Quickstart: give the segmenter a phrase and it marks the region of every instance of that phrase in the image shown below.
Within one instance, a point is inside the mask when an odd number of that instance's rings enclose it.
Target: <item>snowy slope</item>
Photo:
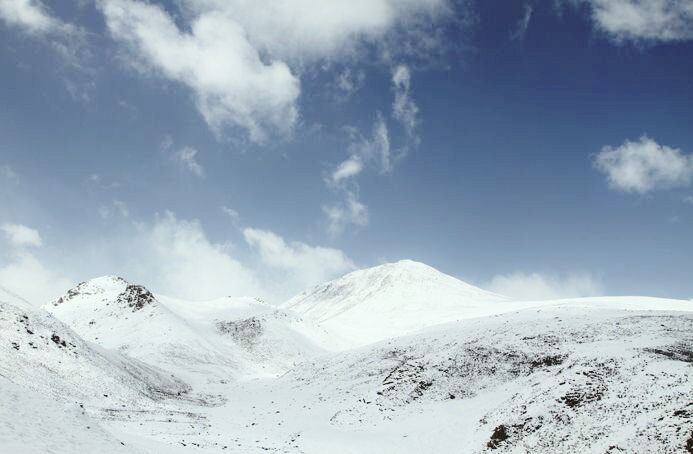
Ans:
[[[692,312],[636,311],[556,306],[440,325],[424,333],[396,339],[326,357],[302,365],[279,379],[236,383],[228,392],[235,397],[233,408],[215,408],[208,416],[217,429],[200,435],[199,443],[228,443],[242,452],[279,452],[396,453],[445,452],[467,453],[490,452],[685,452],[685,446],[693,444],[693,316]],[[242,427],[229,438],[224,428]]]
[[[126,454],[134,451],[101,427],[98,421],[88,415],[75,403],[70,404],[58,402],[43,395],[0,378],[0,448],[0,452],[14,454],[84,452],[119,453]]]
[[[401,261],[353,272],[335,280],[319,285],[294,297],[281,306],[286,309],[292,310],[304,317],[319,323],[357,344],[362,344],[409,333],[425,327],[458,319],[470,312],[507,300],[507,298],[478,288],[442,273],[427,265],[409,260]]]
[[[47,395],[93,403],[98,402],[99,407],[137,406],[139,402],[156,401],[186,393],[190,389],[187,385],[165,373],[143,363],[87,343],[66,326],[44,311],[25,306],[21,307],[0,301],[0,376],[16,384],[27,387]]]
[[[333,341],[322,329],[303,323],[300,319],[277,308],[250,298],[224,298],[207,302],[186,302],[162,296],[155,296],[144,287],[131,284],[120,277],[106,276],[82,283],[44,308],[77,331],[81,336],[106,348],[113,349],[175,373],[195,385],[211,381],[223,381],[248,376],[279,375],[304,358],[324,352],[309,336],[322,339],[327,346]]]
[[[109,349],[113,349],[174,373],[194,384],[199,380],[232,378],[236,363],[233,350],[211,342],[193,329],[188,323],[171,312],[144,287],[131,284],[119,277],[107,276],[88,281],[80,284],[44,308],[73,329],[85,339]]]

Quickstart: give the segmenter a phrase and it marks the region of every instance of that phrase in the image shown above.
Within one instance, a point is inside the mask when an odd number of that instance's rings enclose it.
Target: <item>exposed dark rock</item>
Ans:
[[[551,356],[548,356],[530,361],[530,366],[532,369],[555,366],[562,364],[564,360],[564,357],[559,355],[555,355]]]
[[[120,304],[125,304],[135,312],[156,301],[154,295],[147,289],[143,286],[129,284],[126,288],[117,298],[117,302]]]
[[[218,332],[221,334],[227,335],[244,347],[253,347],[264,332],[264,325],[262,320],[257,317],[249,317],[251,318],[229,321],[218,321],[216,325]]]
[[[497,449],[501,444],[503,442],[509,438],[508,431],[504,425],[498,425],[494,430],[491,436],[490,440],[487,444],[487,447],[491,449]]]
[[[661,355],[673,360],[676,360],[686,362],[693,363],[693,349],[687,346],[681,345],[673,345],[668,347],[658,348],[648,348],[644,350],[657,355]]]

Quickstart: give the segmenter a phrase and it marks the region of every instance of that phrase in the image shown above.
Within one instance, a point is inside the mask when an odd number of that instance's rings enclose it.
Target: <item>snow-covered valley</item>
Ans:
[[[610,297],[547,301],[517,301],[474,287],[417,262],[404,261],[355,272],[308,290],[277,307],[251,298],[224,298],[202,303],[191,303],[150,293],[146,288],[115,277],[98,278],[81,284],[40,310],[2,293],[0,301],[0,452],[163,452],[346,452],[350,453],[417,452],[693,452],[693,301],[640,297]]]

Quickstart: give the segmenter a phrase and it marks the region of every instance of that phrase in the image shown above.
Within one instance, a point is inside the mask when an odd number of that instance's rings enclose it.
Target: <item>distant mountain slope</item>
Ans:
[[[107,276],[87,281],[70,290],[62,297],[43,307],[87,339],[108,348],[117,350],[180,375],[189,382],[203,384],[210,380],[226,380],[249,376],[271,376],[283,373],[304,357],[322,353],[323,349],[309,338],[309,334],[327,341],[327,337],[320,329],[301,322],[299,318],[275,307],[250,298],[223,298],[208,302],[187,302],[161,296],[157,297],[144,287],[131,284],[119,277]]]
[[[484,317],[514,312],[530,308],[566,307],[628,310],[691,311],[691,301],[649,297],[597,297],[539,301],[514,301],[506,297],[473,286],[436,270],[428,265],[408,260],[404,260],[353,272],[305,291],[286,302],[280,307],[297,313],[305,319],[319,324],[345,339],[349,347],[361,346],[382,340],[410,334],[444,323],[479,317]]]
[[[470,313],[507,300],[504,296],[480,289],[441,272],[427,265],[409,260],[400,261],[353,272],[334,280],[317,286],[294,297],[281,306],[286,309],[292,310],[304,317],[319,323],[357,344],[362,344],[409,333],[433,325],[456,320]]]

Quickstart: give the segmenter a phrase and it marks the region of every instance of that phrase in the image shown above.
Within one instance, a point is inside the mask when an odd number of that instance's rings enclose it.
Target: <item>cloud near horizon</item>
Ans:
[[[496,275],[487,283],[483,287],[496,293],[518,300],[546,300],[579,297],[600,296],[604,294],[603,285],[599,279],[588,273],[575,273],[564,276],[550,275],[552,274],[515,272],[510,274]]]
[[[0,256],[0,285],[37,305],[44,304],[59,296],[79,281],[97,276],[84,273],[115,274],[148,287],[154,292],[191,301],[201,301],[226,296],[255,296],[279,303],[307,288],[352,270],[356,265],[339,249],[308,245],[298,241],[289,242],[272,231],[246,227],[241,231],[247,247],[246,253],[230,243],[211,241],[199,220],[180,219],[169,211],[147,222],[132,221],[122,216],[120,220],[123,230],[120,235],[85,242],[82,250],[70,251],[71,255],[82,257],[77,263],[62,263],[52,266],[52,261],[34,250],[28,252],[27,247],[35,248],[42,245],[39,232],[26,226],[6,224],[2,226],[6,236],[4,240],[12,249],[11,253]]]

